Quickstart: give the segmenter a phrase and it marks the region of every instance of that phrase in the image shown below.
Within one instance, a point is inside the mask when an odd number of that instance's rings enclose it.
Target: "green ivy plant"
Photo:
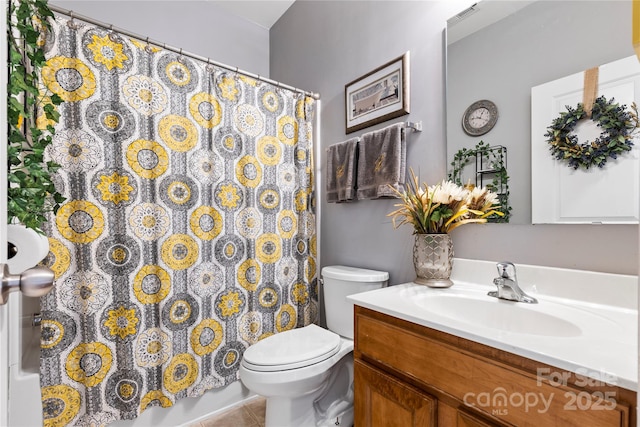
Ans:
[[[50,92],[40,84],[40,72],[46,61],[43,47],[46,34],[50,29],[48,18],[54,17],[45,0],[9,0],[7,7],[8,66],[9,74],[7,107],[8,131],[8,219],[10,223],[17,221],[30,228],[42,233],[41,228],[49,212],[56,212],[65,199],[56,189],[50,177],[61,167],[54,162],[45,160],[45,149],[51,143],[59,117],[56,107],[62,103],[62,99],[57,95]]]
[[[497,215],[488,216],[488,222],[501,223],[508,223],[512,208],[509,203],[509,178],[506,167],[504,156],[495,153],[503,147],[493,147],[481,140],[473,149],[463,148],[456,152],[451,163],[451,169],[448,175],[448,179],[459,185],[465,185],[461,182],[463,169],[467,166],[479,156],[487,161],[490,169],[494,171],[492,174],[493,178],[491,183],[485,186],[491,191],[497,193],[500,201],[500,208],[495,210],[502,212],[503,216]]]

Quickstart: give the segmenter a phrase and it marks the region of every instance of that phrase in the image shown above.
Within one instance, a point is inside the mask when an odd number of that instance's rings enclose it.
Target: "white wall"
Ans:
[[[420,134],[410,134],[408,145],[408,165],[421,172],[422,180],[434,182],[446,176],[446,151],[444,113],[443,33],[447,19],[464,8],[458,1],[297,1],[271,29],[271,77],[300,87],[320,92],[323,101],[322,118],[322,148],[346,139],[344,123],[344,85],[407,51],[411,50],[411,114],[399,120],[423,121],[426,130]],[[638,271],[638,226],[520,225],[486,224],[460,227],[452,233],[456,256],[490,261],[509,260],[518,263],[533,264],[636,275]],[[399,283],[412,280],[415,276],[412,264],[412,237],[410,227],[394,231],[386,214],[392,210],[394,202],[389,200],[361,201],[348,204],[328,204],[322,199],[322,265],[342,264],[381,269],[391,273],[390,283]],[[365,130],[367,131],[392,123],[388,122]],[[325,157],[319,160],[324,169]],[[615,25],[632,25],[630,21]],[[580,2],[573,2],[574,7],[579,7]]]

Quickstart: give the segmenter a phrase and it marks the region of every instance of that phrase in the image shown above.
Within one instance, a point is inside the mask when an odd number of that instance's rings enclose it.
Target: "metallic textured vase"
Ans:
[[[454,253],[452,240],[448,234],[416,234],[415,239],[414,250],[413,255],[414,265],[417,277],[413,282],[432,287],[439,287],[441,288],[453,286],[453,282],[449,279],[451,274]]]

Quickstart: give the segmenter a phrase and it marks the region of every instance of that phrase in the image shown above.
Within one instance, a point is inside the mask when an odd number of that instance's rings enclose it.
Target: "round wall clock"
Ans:
[[[498,117],[498,113],[497,106],[492,102],[488,100],[479,100],[470,105],[463,114],[462,123],[463,130],[470,136],[477,136],[485,134],[491,130],[496,124]]]

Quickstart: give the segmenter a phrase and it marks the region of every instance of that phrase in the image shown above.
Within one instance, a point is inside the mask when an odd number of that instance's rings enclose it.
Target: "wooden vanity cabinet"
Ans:
[[[636,393],[628,390],[572,373],[494,348],[361,307],[355,306],[355,427],[423,427],[427,426],[460,427],[517,426],[631,427],[636,425]]]

